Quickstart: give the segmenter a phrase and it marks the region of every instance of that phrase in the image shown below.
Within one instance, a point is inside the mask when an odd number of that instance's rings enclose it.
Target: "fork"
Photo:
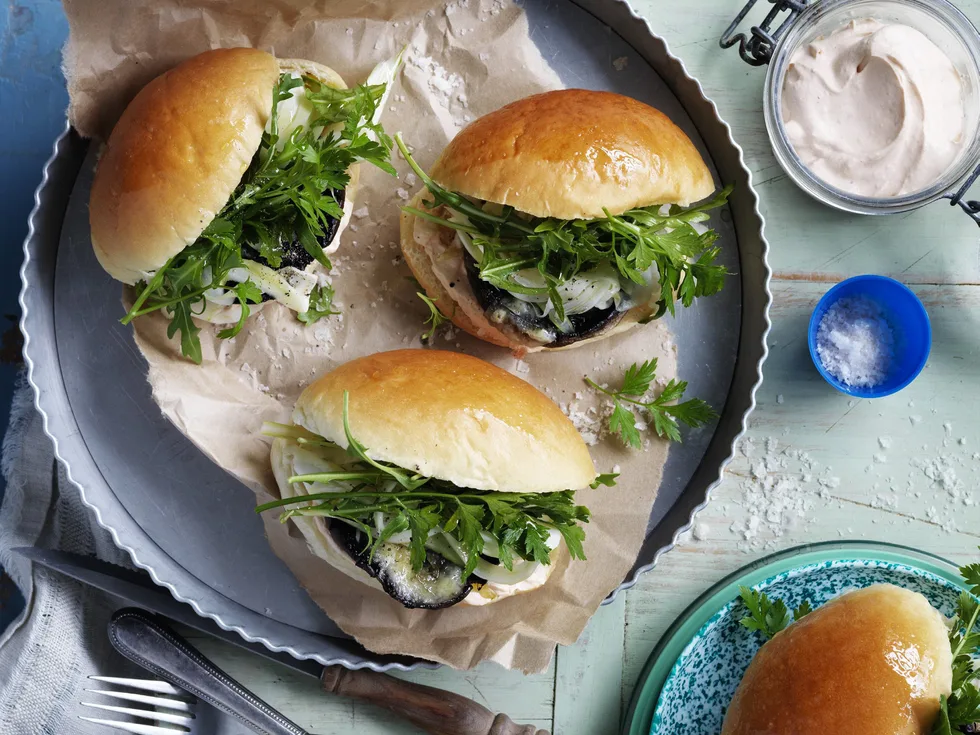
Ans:
[[[89,679],[100,683],[138,690],[149,694],[108,689],[85,689],[89,693],[144,706],[145,708],[104,704],[83,701],[80,705],[116,714],[153,721],[158,724],[144,724],[110,719],[80,716],[81,720],[114,728],[137,735],[195,735],[197,700],[189,694],[165,681],[101,676],[90,676]],[[179,729],[159,725],[178,725]]]

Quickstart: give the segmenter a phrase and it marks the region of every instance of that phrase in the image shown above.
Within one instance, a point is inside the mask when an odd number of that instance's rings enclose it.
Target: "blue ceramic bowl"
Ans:
[[[819,301],[813,312],[809,323],[808,342],[811,358],[820,375],[832,386],[843,393],[860,398],[877,398],[893,394],[910,384],[925,366],[931,347],[931,326],[927,312],[918,297],[905,285],[893,279],[877,275],[861,275],[842,281],[829,290]],[[839,299],[863,297],[878,303],[895,336],[894,357],[887,379],[871,388],[850,386],[829,374],[824,367],[817,352],[817,331],[824,315]]]

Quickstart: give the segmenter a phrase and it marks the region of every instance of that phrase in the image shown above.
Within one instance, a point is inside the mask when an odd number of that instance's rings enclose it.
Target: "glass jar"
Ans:
[[[946,0],[819,0],[802,8],[797,1],[784,3],[799,16],[785,22],[772,37],[763,31],[761,36],[779,41],[765,49],[769,64],[764,91],[764,111],[766,127],[777,159],[790,178],[803,190],[822,203],[846,211],[871,215],[903,212],[920,207],[946,195],[958,203],[963,191],[952,194],[980,162],[980,34],[967,17]],[[963,87],[965,145],[958,156],[935,182],[920,191],[895,197],[882,198],[861,196],[842,191],[820,179],[799,158],[789,140],[783,124],[781,103],[784,80],[792,57],[799,48],[842,27],[852,20],[872,18],[885,23],[903,24],[919,31],[939,47],[949,58],[960,75]],[[746,58],[744,41],[742,56],[752,63],[765,63],[766,59],[754,62]],[[753,33],[759,41],[759,28],[753,28]],[[778,8],[770,14],[767,25],[774,16]]]

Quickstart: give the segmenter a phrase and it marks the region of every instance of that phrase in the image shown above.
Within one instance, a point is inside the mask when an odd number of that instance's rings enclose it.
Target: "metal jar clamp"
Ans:
[[[806,9],[812,5],[811,0],[768,0],[772,7],[762,22],[751,27],[749,36],[742,32],[737,32],[738,28],[759,0],[747,0],[745,5],[726,29],[719,41],[721,48],[726,49],[738,44],[740,57],[751,66],[761,66],[769,64],[776,47],[782,37]],[[958,206],[980,226],[980,201],[965,199],[966,193],[980,176],[980,163],[957,189],[941,196],[950,201],[951,206]],[[773,31],[773,26],[778,20],[778,24]]]

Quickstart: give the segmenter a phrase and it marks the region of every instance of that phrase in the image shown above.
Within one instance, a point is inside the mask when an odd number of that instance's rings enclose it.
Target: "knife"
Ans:
[[[384,708],[432,735],[549,735],[546,731],[538,730],[532,725],[517,725],[505,713],[496,714],[473,700],[442,690],[405,681],[367,669],[351,670],[339,665],[324,666],[313,660],[301,660],[246,641],[236,633],[223,630],[213,621],[196,614],[190,606],[177,600],[164,588],[155,584],[148,575],[94,558],[61,551],[19,546],[12,550],[36,563],[127,601],[142,608],[318,679],[325,692],[353,698]]]

